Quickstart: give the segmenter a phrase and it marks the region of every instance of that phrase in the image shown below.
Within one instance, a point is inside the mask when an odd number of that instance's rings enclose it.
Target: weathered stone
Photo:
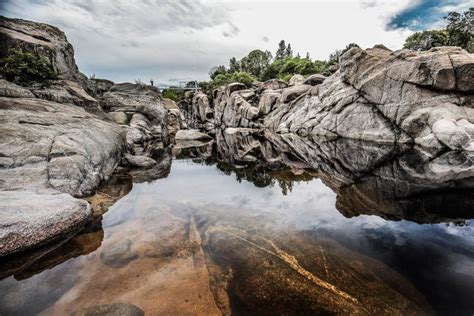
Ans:
[[[314,74],[309,76],[308,76],[303,83],[308,85],[315,86],[323,83],[326,78],[326,77],[320,74]]]
[[[110,122],[106,122],[76,106],[56,103],[39,99],[13,98],[0,98],[0,155],[4,161],[3,166],[0,170],[0,189],[15,189],[48,187],[77,196],[82,196],[92,193],[100,182],[111,174],[120,161],[125,139],[123,131],[120,127]]]
[[[63,193],[54,190],[38,189],[40,190],[22,190],[0,191],[0,256],[1,256],[24,250],[43,243],[49,242],[69,232],[77,231],[91,214],[91,209],[87,202],[73,198],[69,194]]]
[[[303,76],[299,74],[295,74],[289,79],[288,86],[290,87],[299,85],[303,84],[305,80],[304,76]]]
[[[0,58],[8,55],[10,49],[19,49],[34,52],[38,56],[46,58],[59,78],[74,81],[78,83],[85,89],[87,80],[85,75],[79,72],[74,59],[74,51],[72,45],[68,42],[64,33],[56,27],[50,25],[28,21],[20,19],[13,19],[0,16],[0,54]]]
[[[120,125],[126,125],[129,123],[129,119],[126,113],[122,112],[109,112],[108,115],[114,122]]]
[[[122,164],[126,166],[136,167],[143,168],[149,168],[155,165],[156,165],[156,161],[151,158],[144,156],[134,156],[129,154],[125,154],[122,160]]]
[[[5,79],[0,79],[0,96],[6,97],[17,98],[34,98],[35,96],[31,91],[30,89],[20,86],[8,81],[4,80]]]

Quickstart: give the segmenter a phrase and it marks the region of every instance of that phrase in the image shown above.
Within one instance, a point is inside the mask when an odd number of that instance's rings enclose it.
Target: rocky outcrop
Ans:
[[[303,136],[314,135],[349,138],[387,143],[415,143],[435,151],[448,150],[461,150],[472,151],[474,147],[474,111],[472,103],[472,94],[474,90],[474,56],[459,48],[447,47],[437,48],[421,53],[405,50],[393,52],[381,46],[365,50],[353,48],[342,57],[339,71],[321,84],[317,90],[312,90],[280,106],[265,118],[265,126],[279,133],[295,133]]]
[[[64,33],[56,27],[50,25],[18,19],[12,19],[0,16],[0,58],[9,54],[9,50],[14,49],[20,49],[25,51],[32,52],[38,56],[46,58],[50,63],[54,71],[59,78],[76,82],[84,89],[87,87],[87,77],[79,71],[74,58],[74,50],[72,46],[68,41]]]
[[[186,126],[192,128],[196,128],[209,131],[215,128],[214,112],[209,101],[207,96],[204,92],[200,91],[186,91],[182,100],[178,103],[178,107],[183,115],[186,122]]]

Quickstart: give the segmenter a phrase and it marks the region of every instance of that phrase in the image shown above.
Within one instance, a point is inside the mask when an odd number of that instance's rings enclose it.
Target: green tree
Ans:
[[[241,66],[239,61],[234,57],[232,57],[229,62],[229,72],[233,73],[241,70]]]
[[[13,49],[9,51],[8,55],[0,60],[0,72],[6,80],[14,82],[22,85],[26,85],[33,81],[41,81],[49,79],[55,79],[56,75],[50,63],[46,58],[37,56],[30,52],[24,52],[18,49]]]
[[[213,79],[220,74],[226,74],[228,72],[225,66],[221,65],[219,66],[214,67],[209,71],[209,75],[211,79]]]
[[[404,48],[419,51],[423,51],[428,50],[434,47],[449,45],[449,37],[448,33],[444,30],[429,30],[427,31],[417,32],[409,36],[405,41]]]
[[[462,14],[455,12],[449,12],[447,17],[444,18],[448,21],[446,28],[448,35],[449,41],[448,39],[449,45],[461,47],[468,50],[468,51],[473,52],[472,47],[474,28],[474,8],[471,7],[470,9]]]
[[[275,59],[282,59],[286,57],[286,48],[287,50],[286,44],[284,40],[281,40],[278,45],[278,48],[275,55]]]
[[[293,57],[293,51],[291,47],[291,45],[289,42],[288,45],[285,51],[285,57]]]
[[[257,78],[261,78],[262,74],[263,74],[270,63],[272,57],[270,52],[268,51],[263,52],[263,51],[257,49],[250,52],[246,57],[242,58],[241,63],[240,61],[241,66],[241,70],[248,73]]]
[[[306,59],[311,60],[309,52],[307,52],[305,57]]]

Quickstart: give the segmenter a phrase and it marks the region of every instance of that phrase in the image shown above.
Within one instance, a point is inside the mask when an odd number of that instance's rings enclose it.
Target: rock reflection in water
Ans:
[[[135,305],[146,313],[175,314],[312,314],[316,313],[399,314],[465,313],[474,309],[472,296],[474,251],[472,229],[468,220],[464,226],[444,225],[418,225],[407,222],[387,222],[377,217],[357,216],[362,214],[377,215],[387,219],[407,219],[421,223],[467,220],[473,217],[472,167],[466,157],[438,156],[413,149],[338,140],[309,140],[286,135],[265,135],[248,130],[216,131],[216,139],[196,147],[178,146],[171,151],[175,158],[172,166],[170,151],[160,151],[156,171],[123,170],[99,189],[97,194],[89,199],[95,211],[95,217],[86,231],[37,255],[10,262],[0,286],[0,313],[62,315],[100,305],[122,302]],[[443,169],[449,159],[451,170]]]

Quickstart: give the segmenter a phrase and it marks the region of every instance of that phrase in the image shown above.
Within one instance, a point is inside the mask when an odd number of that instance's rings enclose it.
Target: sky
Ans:
[[[54,25],[63,30],[75,49],[75,58],[80,70],[89,76],[95,74],[95,78],[105,78],[118,82],[133,82],[138,79],[147,82],[151,79],[156,83],[171,84],[189,80],[208,80],[208,72],[214,65],[227,65],[231,57],[241,58],[254,49],[269,50],[274,53],[280,40],[291,43],[294,52],[305,56],[308,51],[312,59],[326,60],[334,50],[343,48],[350,43],[356,43],[365,49],[381,43],[394,50],[402,47],[406,37],[418,30],[443,27],[443,17],[450,11],[462,12],[474,5],[474,0],[356,0],[272,1],[266,0],[248,1],[148,0],[137,1],[116,0],[0,0],[0,11],[4,16],[21,18]]]

